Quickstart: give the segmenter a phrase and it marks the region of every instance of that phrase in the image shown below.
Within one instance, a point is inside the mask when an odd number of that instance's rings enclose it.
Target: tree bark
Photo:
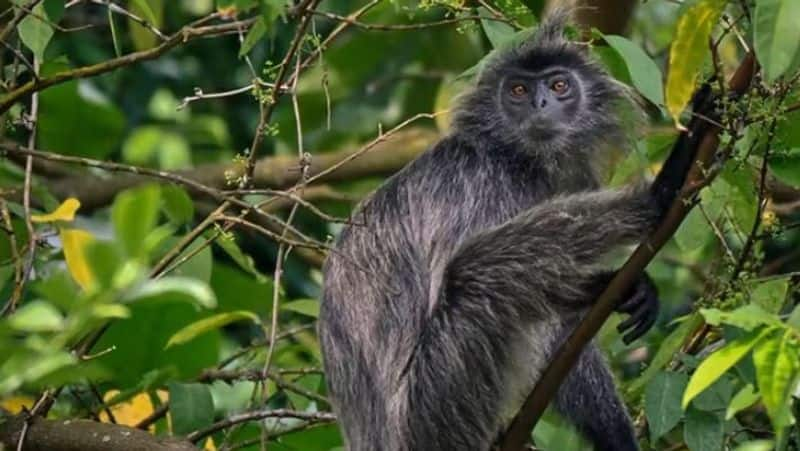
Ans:
[[[144,431],[120,425],[96,422],[87,420],[48,420],[36,417],[29,419],[24,414],[9,418],[0,424],[0,449],[16,450],[26,421],[28,425],[25,436],[23,451],[194,451],[198,451],[197,447],[187,441],[168,437],[156,437]]]

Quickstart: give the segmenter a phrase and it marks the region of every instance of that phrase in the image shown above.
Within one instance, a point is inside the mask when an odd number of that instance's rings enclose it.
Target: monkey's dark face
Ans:
[[[583,98],[580,79],[567,67],[555,66],[536,71],[516,71],[510,73],[499,82],[499,96],[500,108],[509,123],[517,125],[520,132],[530,138],[540,141],[546,141],[569,133],[572,123],[578,118]]]
[[[592,153],[603,142],[614,144],[627,135],[618,113],[627,101],[626,91],[590,58],[586,47],[570,43],[560,37],[560,29],[547,26],[529,41],[498,55],[483,71],[475,88],[463,98],[455,118],[455,126],[460,132],[491,141],[493,145],[511,147],[547,158],[553,156],[573,155],[580,158]]]

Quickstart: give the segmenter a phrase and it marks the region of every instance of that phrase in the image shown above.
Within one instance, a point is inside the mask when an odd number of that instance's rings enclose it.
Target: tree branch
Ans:
[[[237,32],[250,26],[255,21],[252,19],[223,24],[200,27],[185,27],[172,35],[158,46],[145,50],[132,53],[96,64],[63,71],[48,77],[31,80],[6,94],[0,101],[0,114],[5,113],[15,102],[32,93],[41,91],[49,87],[75,79],[90,77],[112,71],[118,68],[157,58],[176,46],[197,38],[215,36]]]
[[[108,205],[119,192],[146,182],[150,178],[160,178],[184,185],[196,194],[199,186],[223,190],[227,188],[230,175],[242,171],[241,165],[231,164],[209,164],[187,171],[174,172],[150,170],[146,172],[107,178],[85,174],[53,181],[47,185],[57,198],[76,197],[81,201],[81,212],[85,213]],[[395,134],[356,159],[351,157],[362,149],[352,149],[315,155],[309,169],[309,176],[313,177],[325,172],[318,182],[347,180],[367,176],[381,176],[397,171],[428,147],[438,136],[436,132],[422,128],[411,128]],[[295,156],[276,156],[261,159],[257,162],[254,173],[254,186],[261,188],[284,188],[292,185],[298,181],[297,160]],[[39,159],[82,164],[61,155],[47,153],[37,155]],[[11,153],[26,155],[26,150],[15,144],[1,143],[0,147]],[[109,163],[100,168],[114,172],[131,172],[128,166]],[[345,160],[349,161],[334,172],[328,172],[331,167],[338,166]],[[181,183],[188,180],[192,183]]]
[[[720,128],[712,125],[699,142],[696,160],[690,171],[681,193],[671,207],[663,222],[634,252],[618,272],[576,329],[556,353],[510,426],[502,441],[501,451],[519,451],[527,441],[538,420],[586,346],[596,334],[613,311],[617,301],[632,287],[644,269],[657,252],[672,236],[693,205],[689,200],[708,182],[703,169],[709,167],[715,155],[719,142]],[[729,83],[732,92],[741,94],[749,87],[756,65],[755,56],[751,53],[746,56]]]
[[[85,420],[48,420],[38,417],[29,418],[26,413],[8,419],[0,424],[0,448],[12,450],[16,448],[23,430],[26,429],[24,451],[106,451],[110,450],[121,451],[198,451],[196,447],[187,441],[166,437],[156,437],[147,432],[126,426]]]

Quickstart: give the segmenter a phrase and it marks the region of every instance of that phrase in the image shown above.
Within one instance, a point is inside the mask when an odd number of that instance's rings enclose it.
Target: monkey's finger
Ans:
[[[641,318],[635,328],[623,336],[623,341],[625,344],[629,344],[644,335],[656,322],[658,315],[658,309],[647,309],[643,318]]]
[[[619,312],[631,314],[640,309],[642,303],[646,301],[646,295],[648,294],[640,290],[637,290],[627,299],[618,305],[615,310]]]

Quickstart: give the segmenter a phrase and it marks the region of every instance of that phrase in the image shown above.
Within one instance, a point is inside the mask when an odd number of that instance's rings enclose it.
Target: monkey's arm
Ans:
[[[498,421],[498,395],[509,391],[508,367],[525,359],[526,367],[535,371],[544,367],[561,327],[562,315],[590,302],[594,293],[590,282],[597,273],[597,258],[621,244],[638,239],[656,223],[658,212],[648,187],[639,186],[632,188],[576,194],[545,203],[524,212],[505,224],[479,233],[466,241],[447,264],[436,302],[419,333],[405,369],[399,375],[411,392],[406,397],[413,424],[409,429],[422,449],[487,449],[501,425],[486,420]],[[521,340],[530,339],[532,329],[537,336],[524,346],[524,357],[513,353]],[[475,447],[476,443],[487,444],[482,448]]]
[[[554,308],[584,306],[596,291],[597,259],[618,246],[638,240],[655,225],[661,212],[647,187],[637,186],[618,190],[607,190],[570,195],[540,205],[522,213],[507,223],[474,236],[459,249],[448,265],[444,282],[445,292],[441,302],[447,303],[451,292],[479,293],[503,303],[517,304],[537,293],[554,303]],[[521,304],[518,313],[528,317],[540,314],[541,306]]]

